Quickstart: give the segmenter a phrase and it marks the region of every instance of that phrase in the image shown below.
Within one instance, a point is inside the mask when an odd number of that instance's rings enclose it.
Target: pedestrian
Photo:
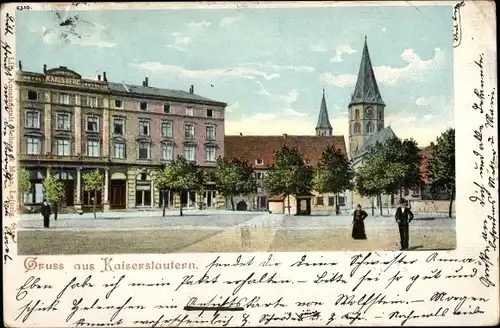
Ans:
[[[409,244],[409,223],[413,220],[414,216],[411,210],[407,206],[406,201],[401,201],[400,205],[397,209],[395,214],[395,218],[399,228],[400,238],[401,250],[408,250]]]
[[[49,228],[49,221],[51,213],[51,208],[50,204],[48,204],[46,199],[43,199],[43,203],[41,207],[41,213],[43,217],[43,220],[44,228]]]
[[[362,209],[360,204],[358,204],[355,211],[354,210],[353,221],[352,238],[358,240],[360,240],[367,239],[365,231],[364,219],[369,215],[363,210]]]

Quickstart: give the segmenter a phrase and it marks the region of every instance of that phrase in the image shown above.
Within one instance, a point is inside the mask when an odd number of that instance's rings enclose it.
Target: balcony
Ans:
[[[27,161],[48,162],[52,161],[63,162],[84,162],[82,163],[108,162],[110,158],[101,156],[99,157],[93,157],[78,155],[65,156],[53,155],[54,154],[46,155],[41,154],[39,155],[34,155],[22,154],[17,157],[21,160]]]

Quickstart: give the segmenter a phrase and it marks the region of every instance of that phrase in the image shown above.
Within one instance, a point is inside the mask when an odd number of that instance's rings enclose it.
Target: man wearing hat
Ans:
[[[51,207],[49,203],[48,203],[46,199],[43,199],[43,203],[41,207],[41,213],[43,217],[44,227],[45,228],[49,228],[49,221],[51,213]]]
[[[396,221],[398,224],[400,235],[401,250],[407,250],[409,246],[409,223],[413,220],[414,216],[411,210],[407,206],[407,201],[402,199],[396,211],[395,216]]]

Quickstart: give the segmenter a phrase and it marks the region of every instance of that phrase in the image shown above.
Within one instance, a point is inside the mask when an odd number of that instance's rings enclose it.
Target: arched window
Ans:
[[[360,116],[359,109],[356,109],[355,112],[355,119],[359,119],[359,114]]]
[[[366,129],[367,133],[373,133],[374,131],[374,127],[372,122],[368,122],[366,126]]]
[[[382,109],[378,109],[377,112],[377,114],[378,120],[382,120],[383,114]]]
[[[145,173],[139,173],[136,177],[136,206],[140,207],[145,206],[151,206],[152,195],[151,194],[151,178],[149,174]]]
[[[356,122],[354,125],[354,134],[360,134],[361,132],[361,126],[359,122]]]

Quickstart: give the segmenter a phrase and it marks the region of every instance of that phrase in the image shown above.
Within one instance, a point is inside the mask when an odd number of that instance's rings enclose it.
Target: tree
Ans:
[[[401,193],[402,188],[413,188],[421,184],[420,164],[421,160],[417,144],[414,140],[408,139],[403,141],[396,137],[390,139],[383,143],[377,143],[369,149],[366,157],[363,161],[362,166],[356,173],[357,176],[356,187],[361,196],[377,197],[380,209],[380,214],[383,216],[381,194],[393,194],[399,192]]]
[[[93,207],[94,219],[96,219],[97,196],[97,192],[102,190],[104,185],[104,177],[102,173],[97,169],[96,170],[82,174],[82,178],[84,183],[84,191],[94,192],[93,203]]]
[[[275,153],[275,164],[271,166],[264,180],[264,184],[267,190],[273,195],[282,194],[287,198],[288,206],[288,212],[290,215],[290,203],[289,196],[312,191],[313,170],[311,166],[305,164],[299,152],[296,148],[291,149],[285,146],[283,148]]]
[[[330,145],[322,154],[322,159],[318,165],[317,169],[315,171],[313,182],[314,190],[321,193],[333,193],[337,195],[340,193],[352,188],[352,181],[354,174],[347,156],[337,149]],[[338,198],[337,196],[336,205],[338,202]]]
[[[430,185],[432,191],[443,191],[449,193],[450,202],[449,207],[449,217],[452,217],[452,206],[455,195],[456,184],[455,179],[456,175],[455,170],[455,130],[450,128],[444,132],[437,138],[436,143],[431,144],[431,157],[428,164],[428,174]]]
[[[165,217],[166,213],[167,194],[168,188],[167,181],[164,173],[165,165],[162,165],[161,169],[153,173],[153,180],[154,184],[158,190],[162,192],[163,198],[163,212],[162,216]]]
[[[53,204],[54,208],[54,217],[57,221],[59,203],[63,198],[65,196],[62,182],[55,179],[54,178],[49,169],[45,178],[42,183],[43,184],[44,192],[45,197],[49,203]]]
[[[20,194],[22,198],[31,188],[31,184],[29,171],[22,167],[19,171],[18,181],[19,183],[19,194]]]
[[[163,169],[161,174],[165,176],[159,179],[164,179],[165,187],[176,195],[180,196],[182,192],[190,190],[199,191],[203,182],[202,179],[202,174],[195,164],[186,160],[183,156],[179,155],[176,159]],[[180,202],[180,216],[183,216],[182,206],[182,202]]]
[[[255,192],[256,188],[256,180],[253,173],[253,167],[246,162],[235,158],[230,160],[219,157],[217,160],[217,167],[214,176],[217,188],[225,197],[230,199],[233,212],[235,211],[234,196]]]

